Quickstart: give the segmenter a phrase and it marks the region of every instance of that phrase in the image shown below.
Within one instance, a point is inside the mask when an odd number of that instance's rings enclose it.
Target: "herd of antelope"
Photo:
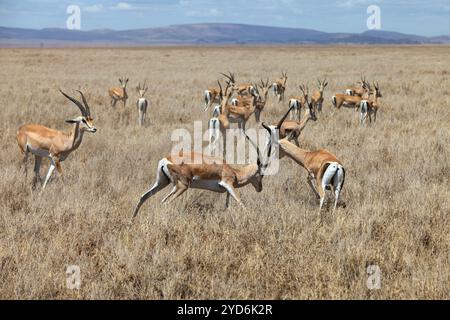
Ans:
[[[223,137],[223,146],[226,146],[226,131],[233,123],[237,125],[245,137],[255,149],[257,154],[257,163],[251,164],[237,168],[226,163],[222,158],[191,152],[178,155],[178,161],[173,161],[171,154],[160,160],[157,167],[156,180],[149,190],[142,195],[133,213],[133,219],[145,201],[171,183],[173,189],[161,202],[169,202],[175,200],[189,188],[200,189],[227,194],[226,208],[231,196],[240,206],[245,207],[236,193],[236,189],[251,184],[257,192],[261,192],[265,169],[269,166],[272,152],[278,147],[278,158],[289,157],[308,172],[307,183],[319,201],[319,212],[323,207],[327,190],[332,190],[335,210],[345,181],[345,170],[340,160],[333,154],[325,149],[310,151],[300,147],[299,137],[309,121],[317,121],[317,114],[321,114],[324,100],[324,91],[328,84],[328,80],[317,80],[317,88],[311,95],[306,85],[299,85],[299,95],[290,97],[287,110],[277,124],[268,124],[262,121],[261,126],[268,132],[264,153],[246,134],[246,124],[253,114],[258,125],[272,89],[277,104],[284,103],[287,80],[287,72],[282,72],[282,76],[273,83],[262,79],[257,83],[237,84],[234,73],[220,74],[225,78],[217,80],[218,87],[207,88],[204,92],[204,112],[212,107],[212,115],[208,122],[210,148],[215,148]],[[62,177],[61,162],[80,146],[85,132],[95,133],[97,130],[93,123],[90,107],[83,93],[78,90],[81,101],[59,90],[61,94],[77,107],[82,115],[65,121],[74,125],[68,133],[35,124],[28,124],[20,127],[17,133],[17,142],[24,156],[23,161],[25,175],[27,175],[27,162],[30,152],[35,157],[33,187],[38,182],[45,188],[55,168]],[[358,86],[346,88],[343,92],[334,94],[331,99],[332,104],[337,110],[343,106],[353,108],[360,112],[360,125],[376,120],[379,103],[378,99],[382,97],[378,81],[371,84],[362,76]],[[143,86],[139,83],[136,90],[139,95],[136,103],[139,124],[144,125],[149,102],[145,97],[148,88],[145,81]],[[128,78],[118,78],[121,86],[110,88],[108,92],[111,99],[111,106],[115,107],[117,101],[122,101],[125,108],[128,97],[127,90]],[[50,165],[43,184],[40,175],[40,165],[43,157],[50,159]],[[195,157],[206,160],[199,164],[192,164],[191,160]]]

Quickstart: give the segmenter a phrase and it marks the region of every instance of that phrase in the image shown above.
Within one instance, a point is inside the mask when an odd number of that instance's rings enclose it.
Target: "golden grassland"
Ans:
[[[399,47],[319,47],[266,47],[98,49],[0,49],[0,115],[1,119],[0,196],[0,297],[34,299],[75,298],[130,299],[192,299],[205,298],[312,299],[449,298],[450,288],[449,246],[450,240],[449,191],[450,50],[449,46]],[[318,204],[306,182],[306,172],[287,158],[282,159],[280,174],[263,178],[264,190],[258,194],[250,185],[238,191],[248,211],[243,211],[233,201],[230,210],[224,210],[225,195],[191,189],[172,204],[164,205],[159,202],[170,188],[147,201],[131,228],[129,221],[138,197],[153,183],[158,160],[171,150],[171,131],[180,127],[192,131],[194,120],[207,121],[209,115],[203,112],[202,92],[206,87],[215,85],[219,72],[234,71],[239,82],[278,77],[282,69],[288,70],[287,96],[298,94],[298,84],[307,83],[312,88],[317,77],[328,77],[324,109],[317,122],[310,122],[300,138],[302,146],[310,149],[327,148],[341,159],[348,173],[341,199],[347,206],[322,212],[322,223],[318,224]],[[86,90],[98,131],[94,134],[86,133],[82,146],[63,162],[64,182],[56,174],[43,192],[31,188],[33,157],[29,161],[29,177],[20,168],[22,156],[16,142],[16,130],[25,123],[37,123],[67,131],[72,128],[63,121],[78,115],[78,111],[57,91],[59,87],[70,93],[79,88]],[[340,91],[360,78],[361,73],[379,82],[383,96],[377,124],[359,128],[357,114],[349,109],[333,110],[330,101],[331,94]],[[129,102],[125,110],[120,102],[113,111],[106,92],[121,75],[129,76]],[[136,84],[148,79],[150,105],[147,124],[142,128],[137,125]],[[277,104],[272,96],[262,115],[263,121],[275,123],[287,108],[287,103]],[[66,287],[66,267],[77,264],[81,270],[81,289],[72,291]],[[379,265],[381,272],[381,290],[369,290],[366,285],[368,265]],[[253,116],[246,127],[256,127]],[[49,164],[45,161],[41,176]]]

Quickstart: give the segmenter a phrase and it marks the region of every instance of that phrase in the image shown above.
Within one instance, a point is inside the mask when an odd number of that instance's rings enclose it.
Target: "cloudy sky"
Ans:
[[[450,34],[450,0],[284,0],[173,0],[125,1],[99,0],[95,1],[81,0],[39,0],[0,0],[0,26],[30,28],[65,27],[68,15],[66,11],[69,5],[78,5],[81,10],[81,30],[102,29],[112,29],[121,30],[163,26],[175,24],[213,22],[225,22],[318,29],[322,31],[361,32],[366,30],[367,10],[368,5],[378,5],[381,10],[381,29],[423,35],[435,35]]]

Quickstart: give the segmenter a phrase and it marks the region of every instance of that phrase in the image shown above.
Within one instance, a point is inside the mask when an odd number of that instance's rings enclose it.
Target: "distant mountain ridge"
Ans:
[[[309,29],[276,27],[240,24],[216,23],[205,23],[201,24],[194,24],[174,25],[163,27],[118,31],[108,29],[85,31],[71,30],[59,28],[31,29],[0,27],[0,46],[10,45],[15,46],[31,46],[39,44],[60,45],[70,44],[93,45],[145,45],[168,44],[193,45],[260,44],[450,44],[450,35],[446,35],[431,37],[405,34],[396,32],[371,30],[361,33],[330,33]]]

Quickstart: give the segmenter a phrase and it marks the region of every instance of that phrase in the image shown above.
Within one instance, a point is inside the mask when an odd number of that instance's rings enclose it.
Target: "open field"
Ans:
[[[0,298],[94,298],[191,299],[210,298],[311,299],[450,298],[450,191],[449,187],[450,103],[450,46],[405,47],[326,47],[90,49],[0,49],[1,144],[0,171]],[[202,91],[208,86],[214,86],[219,72],[235,71],[238,82],[270,77],[274,81],[283,69],[288,70],[287,95],[298,94],[298,85],[307,81],[313,88],[317,77],[327,77],[329,84],[325,91],[324,111],[316,122],[310,122],[300,137],[302,146],[310,149],[327,148],[343,161],[348,176],[341,196],[347,207],[324,211],[322,225],[317,224],[318,205],[306,182],[306,171],[285,157],[279,175],[263,178],[264,190],[259,194],[250,186],[237,190],[248,210],[244,212],[233,201],[230,210],[224,211],[225,195],[191,189],[173,204],[163,205],[159,201],[170,191],[169,187],[145,203],[131,229],[128,223],[138,198],[153,183],[157,161],[171,149],[171,131],[180,127],[192,131],[194,120],[207,121],[209,114],[203,113]],[[56,174],[43,192],[31,188],[33,157],[29,159],[29,175],[26,180],[20,166],[22,158],[15,136],[20,125],[33,122],[68,131],[72,127],[63,121],[80,114],[56,89],[60,87],[68,92],[79,87],[86,91],[98,133],[86,133],[82,145],[63,162],[64,182]],[[362,73],[380,83],[383,96],[377,123],[360,129],[356,113],[350,109],[332,110],[330,95],[357,81]],[[143,78],[148,78],[150,107],[145,128],[137,127],[136,93],[134,89]],[[129,76],[129,99],[126,111],[119,102],[115,110],[110,107],[107,91],[121,75]],[[262,121],[275,123],[287,108],[287,103],[280,105],[271,97],[262,115]],[[81,290],[66,289],[66,268],[70,265],[81,266]],[[377,264],[381,271],[381,290],[368,290],[366,267]],[[246,127],[255,127],[254,116]]]

